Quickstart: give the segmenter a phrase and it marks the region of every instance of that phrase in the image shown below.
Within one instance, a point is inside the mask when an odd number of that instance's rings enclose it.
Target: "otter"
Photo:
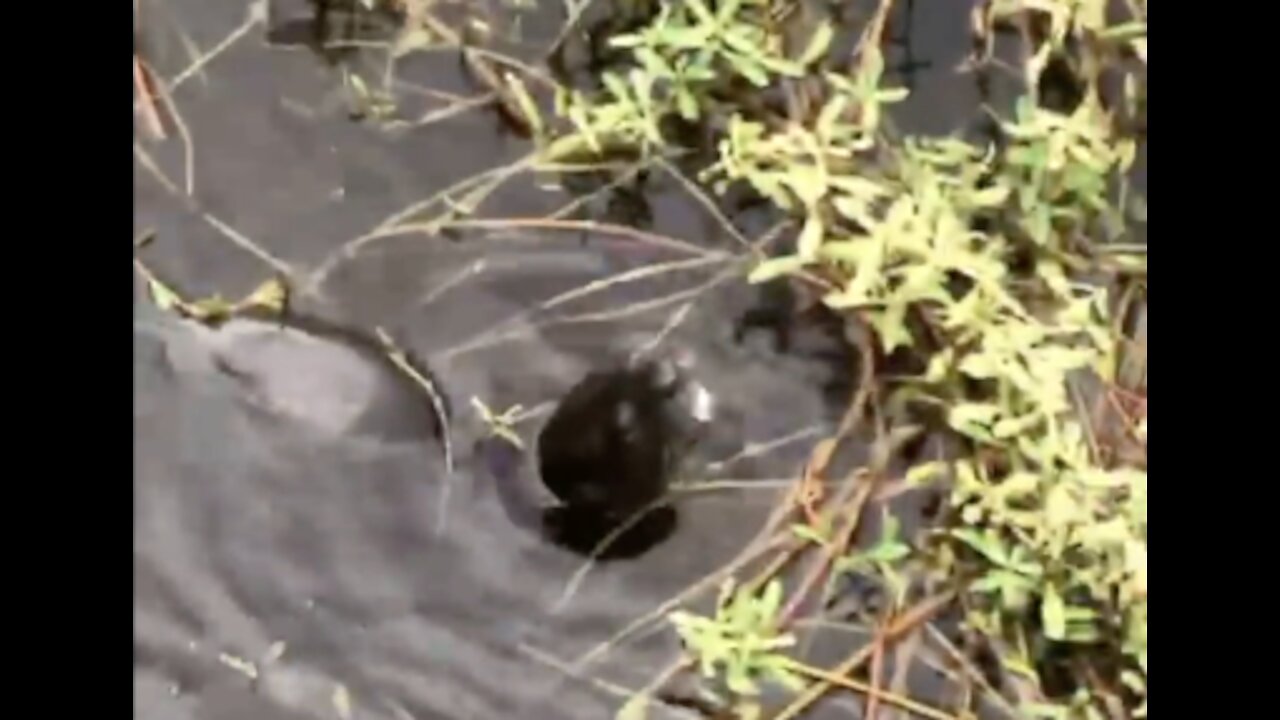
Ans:
[[[591,371],[567,391],[536,438],[537,469],[543,486],[559,503],[549,505],[537,497],[536,489],[518,477],[522,461],[520,451],[501,438],[483,439],[477,452],[495,485],[507,516],[517,525],[536,530],[559,545],[581,552],[592,550],[598,542],[642,511],[651,511],[618,538],[605,557],[630,556],[658,543],[675,528],[674,508],[660,502],[693,449],[703,437],[714,413],[712,395],[690,375],[691,359],[687,353],[659,357],[645,356]]]

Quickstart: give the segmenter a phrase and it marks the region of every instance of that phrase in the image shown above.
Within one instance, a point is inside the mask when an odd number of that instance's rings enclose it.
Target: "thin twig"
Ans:
[[[697,269],[729,262],[731,257],[709,255],[697,257],[645,265],[592,281],[572,290],[559,294],[539,304],[534,310],[542,312],[548,311],[566,303],[586,297],[620,285],[661,276],[676,272]]]
[[[883,693],[882,685],[883,681],[883,662],[886,642],[883,633],[884,623],[880,623],[872,640],[872,649],[870,676],[870,685],[866,698],[866,704],[864,714],[865,720],[876,720],[880,698]]]
[[[901,695],[889,691],[877,690],[874,686],[851,679],[840,674],[831,672],[796,662],[789,666],[797,672],[830,684],[865,694],[870,698],[877,697],[904,710],[931,720],[958,720],[956,716],[923,704]],[[779,715],[775,720],[783,720],[783,715]]]
[[[479,57],[485,58],[499,64],[508,66],[519,70],[548,89],[555,90],[561,86],[545,72],[512,56],[489,49],[478,47],[469,47],[468,51]]]
[[[154,228],[147,228],[139,233],[134,239],[133,246],[135,251],[144,247],[153,241],[156,235]]]
[[[516,121],[524,118],[519,102],[511,97],[512,93],[507,87],[503,74],[486,55],[504,57],[497,53],[491,52],[482,54],[467,45],[457,33],[429,12],[419,12],[417,19],[422,25],[443,39],[449,44],[461,48],[464,61],[484,86],[492,92],[493,99],[501,105],[505,113],[511,120]]]
[[[673,665],[674,671],[669,667],[657,676],[659,680],[654,687],[647,687],[635,692],[615,683],[595,677],[583,677],[565,662],[549,653],[526,643],[521,643],[516,646],[518,651],[541,663],[575,679],[584,679],[603,691],[619,698],[633,702],[639,697],[647,697],[659,686],[684,667],[681,663]],[[679,708],[669,708],[679,714],[692,720],[701,720],[695,713]]]
[[[634,163],[617,177],[601,187],[591,192],[575,198],[557,210],[547,215],[546,219],[562,219],[572,214],[585,205],[630,181],[642,170],[646,168],[651,161]]]
[[[864,507],[883,475],[884,468],[878,463],[868,474],[856,469],[849,479],[862,475],[869,478],[859,489],[850,505],[849,518],[844,530],[835,542],[829,543],[819,561],[814,564],[798,590],[789,601],[782,615],[784,624],[793,619],[795,614],[812,588],[821,581],[837,554],[842,553],[851,541],[859,525]],[[859,341],[861,371],[859,383],[836,432],[826,443],[827,451],[819,466],[810,469],[819,480],[825,472],[826,466],[839,443],[843,442],[856,431],[874,389],[874,355],[870,345],[871,340],[864,337]]]
[[[185,191],[188,196],[194,196],[194,142],[189,128],[173,99],[171,88],[157,78],[156,73],[139,57],[136,61],[146,69],[153,82],[151,86],[163,101],[183,143],[184,161],[184,183]]]
[[[210,50],[198,58],[171,80],[167,84],[170,91],[175,91],[190,78],[202,70],[204,66],[220,55],[246,35],[259,23],[266,19],[266,0],[256,0],[248,6],[247,16],[244,22]]]
[[[577,4],[572,6],[571,12],[569,12],[565,22],[557,36],[548,49],[545,57],[550,58],[558,51],[560,47],[567,39],[569,35],[573,30],[582,16],[591,4],[593,0],[580,0]]]
[[[742,246],[760,255],[758,251],[754,250],[753,245],[723,213],[717,205],[702,188],[689,179],[677,168],[666,159],[659,157],[655,161],[682,185],[712,216],[730,236]]]
[[[777,531],[786,516],[785,507],[779,507],[770,515],[757,534],[736,557],[717,570],[697,581],[644,616],[638,618],[608,639],[589,650],[571,664],[579,671],[640,630],[663,617],[672,610],[689,601],[704,592],[717,586],[723,579],[731,576],[788,540],[786,536],[778,536]]]
[[[433,380],[425,375],[411,364],[406,353],[394,341],[384,328],[378,327],[375,332],[388,357],[396,367],[422,389],[428,395],[435,415],[440,425],[440,434],[443,446],[446,475],[443,481],[437,523],[437,535],[443,534],[447,517],[447,509],[454,472],[454,459],[449,418],[442,397]]]
[[[910,677],[910,672],[916,655],[922,644],[920,633],[912,633],[899,643],[894,660],[894,674],[889,683],[889,692],[895,695],[904,696],[908,693],[908,684]]]
[[[657,675],[642,689],[628,700],[628,707],[633,708],[642,703],[647,704],[654,693],[678,674],[693,667],[695,663],[693,659],[682,656],[673,662]]]
[[[783,536],[787,541],[787,547],[781,552],[744,586],[746,592],[751,593],[759,592],[769,580],[777,575],[800,554],[811,546],[810,542],[795,536],[787,531]],[[801,503],[807,473],[802,473],[794,481],[784,501],[777,510],[783,518],[789,517]],[[859,487],[858,483],[845,482],[837,484],[837,493],[828,507],[839,508],[848,502]],[[834,508],[828,517],[834,517]]]
[[[135,140],[133,148],[135,156],[143,167],[149,172],[164,189],[173,195],[179,197],[183,196],[182,190],[160,169],[155,161],[145,149]]]
[[[926,621],[951,603],[955,597],[955,590],[948,590],[920,602],[910,610],[896,617],[885,631],[886,642],[892,642]],[[797,717],[835,684],[828,677],[808,688],[793,700],[786,708],[773,718],[773,720],[789,720]],[[873,646],[868,645],[858,650],[834,668],[829,674],[831,678],[839,677],[844,678],[867,662],[874,651]]]
[[[851,474],[849,482],[857,482],[855,478],[862,477],[845,513],[848,519],[841,533],[834,541],[827,544],[820,557],[811,567],[781,613],[779,623],[783,628],[794,620],[801,606],[814,587],[820,583],[837,556],[843,553],[851,542],[860,522],[866,502],[870,497],[875,486],[871,479],[875,476],[858,469]],[[833,517],[838,517],[841,513],[836,512]]]
[[[592,549],[587,560],[575,572],[550,610],[551,614],[558,615],[564,610],[583,582],[598,558],[603,553],[626,532],[632,528],[651,512],[670,502],[673,494],[664,492],[664,495],[631,514],[627,519],[609,532]]]
[[[655,311],[699,296],[724,283],[736,273],[732,268],[714,276],[701,285],[649,300],[629,304],[620,308],[558,317],[511,329],[505,332],[483,334],[464,343],[438,352],[434,357],[451,360],[461,355],[493,347],[504,343],[528,338],[537,331],[552,327],[617,321]]]
[[[987,681],[985,674],[980,671],[959,648],[954,645],[932,622],[925,626],[926,632],[942,649],[962,671],[966,678],[975,683],[993,699],[1012,718],[1017,717],[1019,713],[1013,705]]]
[[[252,254],[281,274],[289,277],[293,277],[293,269],[286,263],[268,252],[259,245],[221,220],[209,213],[202,213],[201,218],[237,246]]]
[[[135,88],[141,101],[141,113],[151,135],[158,140],[163,140],[167,139],[163,124],[157,110],[147,73],[139,57],[135,54],[133,59],[134,81]]]
[[[434,236],[438,228],[432,226],[428,229],[417,225],[406,229],[400,225],[409,218],[439,203],[450,204],[450,194],[469,191],[488,181],[492,183],[487,189],[490,193],[508,179],[528,166],[534,157],[530,155],[509,165],[496,168],[468,177],[425,198],[407,206],[389,216],[368,232],[345,243],[325,257],[306,279],[300,290],[300,294],[310,295],[316,292],[340,264],[356,257],[361,250],[371,243],[391,238],[422,233]]]
[[[634,362],[639,358],[646,356],[662,344],[670,334],[684,322],[694,307],[698,298],[695,297],[682,305],[673,312],[663,326],[648,340],[637,348],[632,354],[631,361]]]
[[[812,425],[798,431],[761,443],[749,442],[738,452],[725,458],[709,463],[707,467],[709,472],[717,472],[740,460],[758,457],[784,446],[802,440],[810,438],[821,432],[822,428],[818,425]]]
[[[444,281],[431,288],[414,302],[413,306],[415,310],[421,310],[434,303],[446,293],[466,281],[485,271],[487,264],[486,259],[482,258],[466,265],[460,270],[447,277]]]
[[[467,352],[506,340],[521,337],[528,331],[529,327],[509,328],[538,314],[546,312],[566,303],[627,283],[651,278],[679,271],[693,269],[728,261],[732,258],[708,256],[646,265],[611,275],[564,292],[540,303],[534,307],[519,311],[484,331],[473,336],[464,344],[445,351],[446,354]],[[663,303],[669,301],[670,297],[658,299]],[[701,289],[695,288],[695,298]],[[691,307],[692,301],[684,307]]]
[[[452,195],[464,192],[487,181],[492,182],[491,189],[495,189],[508,179],[530,166],[537,158],[536,153],[531,153],[507,165],[491,169],[468,177],[420,201],[414,203],[387,217],[374,228],[374,232],[386,230],[401,224],[411,217],[440,202],[447,202]]]
[[[444,121],[486,104],[489,100],[486,96],[470,98],[455,101],[446,107],[430,111],[413,121],[395,120],[387,123],[387,128],[392,130],[405,127],[421,128]]]
[[[698,246],[689,242],[623,225],[586,220],[540,218],[505,218],[501,219],[471,219],[452,221],[442,224],[441,227],[462,228],[497,229],[526,228],[567,231],[584,231],[629,238],[645,244],[666,249],[679,250],[693,255],[723,257],[723,253]],[[402,228],[413,229],[414,225],[403,225]]]
[[[682,494],[702,494],[733,490],[785,490],[791,488],[795,483],[795,477],[785,478],[724,479],[690,482],[678,485],[673,485],[673,491]],[[830,484],[838,486],[839,482]]]

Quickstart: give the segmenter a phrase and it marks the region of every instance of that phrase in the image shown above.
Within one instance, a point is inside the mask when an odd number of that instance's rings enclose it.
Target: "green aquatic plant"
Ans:
[[[804,681],[793,671],[791,659],[780,651],[795,644],[794,635],[777,632],[777,621],[783,598],[782,582],[774,579],[758,594],[748,588],[736,586],[731,580],[723,585],[714,617],[705,617],[684,611],[672,612],[669,618],[704,675],[709,678],[722,678],[730,691],[738,695],[753,696],[760,694],[759,681],[769,679],[793,690],[803,689]]]
[[[791,221],[793,242],[756,261],[746,278],[753,283],[787,281],[810,288],[821,303],[870,329],[876,357],[909,357],[918,371],[881,378],[880,409],[893,418],[938,416],[961,452],[918,463],[904,474],[911,483],[940,485],[946,499],[939,526],[914,539],[901,537],[897,519],[887,517],[883,536],[869,548],[840,549],[836,570],[881,578],[901,609],[917,574],[956,585],[967,624],[1000,649],[1003,668],[1034,688],[1022,712],[1048,717],[1090,717],[1121,702],[1138,718],[1145,715],[1147,649],[1145,412],[1121,422],[1132,453],[1116,453],[1096,410],[1109,395],[1133,385],[1121,368],[1132,364],[1120,320],[1146,273],[1146,255],[1130,236],[1130,220],[1144,211],[1127,182],[1145,132],[1146,1],[1126,0],[1127,17],[1116,20],[1102,0],[988,0],[975,10],[972,73],[991,72],[995,34],[1011,29],[1024,42],[1019,74],[1025,93],[1008,112],[991,111],[991,136],[904,136],[894,130],[888,114],[909,92],[889,79],[881,37],[893,0],[884,0],[848,55],[848,31],[807,4],[758,0],[688,1],[651,4],[648,19],[606,40],[622,59],[602,68],[595,88],[556,88],[555,118],[542,118],[528,87],[512,84],[517,104],[532,126],[544,164],[624,153],[645,162],[675,153],[677,125],[698,124],[713,156],[696,176],[713,195],[745,189]],[[692,659],[739,694],[752,696],[761,677],[800,688],[790,637],[774,625],[784,601],[780,582],[727,592],[710,618],[682,610],[670,616]],[[1109,652],[1119,670],[1116,682],[1101,686],[1082,674],[1067,691],[1045,687],[1037,668],[1048,647]],[[1082,89],[1076,102],[1049,102],[1041,82],[1054,64],[1067,68]],[[814,527],[796,526],[806,546],[831,553],[836,546]],[[1118,73],[1123,91],[1112,97],[1098,89],[1104,72]],[[569,13],[576,21],[586,3],[574,3]],[[1099,388],[1085,403],[1080,387]]]

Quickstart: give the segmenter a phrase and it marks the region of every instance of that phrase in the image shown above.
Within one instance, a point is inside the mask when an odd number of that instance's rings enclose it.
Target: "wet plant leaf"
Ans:
[[[1079,506],[1069,487],[1064,484],[1057,484],[1050,489],[1045,503],[1045,512],[1049,526],[1063,527],[1076,520],[1079,512]]]
[[[953,536],[963,541],[972,548],[980,553],[993,563],[999,566],[1005,566],[1008,560],[1007,554],[1004,545],[992,531],[981,532],[970,528],[961,528],[950,531]]]
[[[678,109],[681,117],[690,122],[696,121],[699,117],[700,110],[698,102],[690,90],[687,87],[681,86],[676,89],[676,96]]]
[[[1069,708],[1061,706],[1045,703],[1025,703],[1019,706],[1022,712],[1026,713],[1028,718],[1033,718],[1037,720],[1068,720],[1070,716]]]
[[[1001,412],[1001,408],[997,405],[990,403],[969,402],[958,404],[950,410],[948,420],[953,427],[963,428],[975,425],[986,426],[992,425]]]
[[[764,260],[755,267],[748,276],[748,281],[753,284],[766,282],[783,276],[792,274],[804,268],[807,262],[799,256],[782,256]]]
[[[546,126],[540,110],[521,79],[515,73],[507,73],[504,78],[508,88],[515,97],[520,110],[529,126],[536,141],[541,144],[545,141],[546,131]]]
[[[152,279],[148,283],[150,294],[155,305],[161,310],[170,311],[182,306],[182,300],[176,293],[158,280]]]
[[[235,306],[220,295],[215,295],[210,297],[198,300],[186,306],[187,310],[194,318],[204,322],[220,322],[230,318],[235,310]]]
[[[1045,587],[1041,605],[1041,617],[1046,637],[1052,640],[1059,641],[1065,640],[1067,635],[1067,623],[1065,603],[1057,591],[1054,585],[1050,584]]]
[[[249,308],[258,308],[276,315],[282,314],[286,309],[288,301],[288,287],[281,278],[277,277],[267,280],[241,302],[241,306]]]
[[[797,243],[798,255],[801,260],[810,261],[816,258],[824,237],[824,227],[820,218],[812,214],[806,221]]]
[[[820,24],[811,37],[809,42],[799,59],[799,63],[805,67],[818,61],[827,53],[834,35],[834,25],[829,21],[825,21]]]
[[[735,68],[741,75],[758,88],[762,88],[767,87],[770,83],[767,73],[762,65],[750,59],[742,58],[734,64]]]
[[[616,720],[646,720],[647,716],[648,698],[644,693],[638,693],[631,696],[615,716]]]
[[[947,471],[948,467],[947,463],[940,461],[935,461],[918,464],[909,469],[905,476],[905,482],[909,485],[915,486],[922,485],[937,477],[944,475]]]
[[[805,524],[793,524],[791,527],[792,533],[801,539],[809,541],[821,546],[825,546],[829,541],[810,526]]]
[[[1011,193],[1011,187],[1001,184],[976,191],[970,195],[970,202],[979,207],[996,207],[1004,204],[1007,200]]]

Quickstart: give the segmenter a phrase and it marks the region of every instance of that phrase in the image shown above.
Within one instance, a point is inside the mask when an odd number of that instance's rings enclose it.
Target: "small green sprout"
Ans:
[[[716,616],[709,618],[682,611],[672,612],[669,617],[691,654],[697,661],[704,677],[717,678],[721,670],[727,687],[733,693],[746,696],[759,695],[758,681],[762,679],[772,680],[796,692],[806,686],[804,680],[792,670],[793,660],[778,651],[795,645],[794,635],[777,633],[776,624],[783,597],[782,582],[775,579],[758,595],[736,587],[731,579],[722,586]]]
[[[491,435],[501,437],[522,450],[526,448],[524,443],[514,427],[524,412],[523,406],[519,404],[509,407],[500,414],[496,414],[481,400],[474,396],[469,400]]]

